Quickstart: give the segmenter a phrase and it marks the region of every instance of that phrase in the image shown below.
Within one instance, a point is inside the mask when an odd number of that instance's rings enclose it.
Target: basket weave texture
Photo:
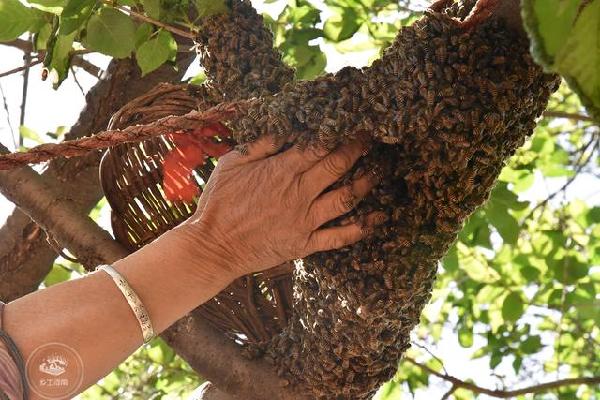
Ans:
[[[121,144],[108,150],[104,156],[100,168],[100,178],[103,191],[112,210],[111,223],[116,240],[133,252],[154,240],[162,234],[180,224],[193,214],[196,208],[195,202],[169,201],[163,189],[163,161],[175,145],[167,136],[162,136],[141,142]],[[292,312],[292,263],[286,263],[267,271],[252,274],[238,279],[211,300],[198,308],[203,317],[219,330],[239,344],[252,346],[267,341],[286,326]],[[194,86],[186,85],[161,84],[146,94],[130,102],[114,115],[108,129],[121,129],[132,125],[149,123],[170,115],[182,115],[205,106],[195,94]],[[195,170],[194,179],[201,188],[207,182],[217,162],[211,158]]]

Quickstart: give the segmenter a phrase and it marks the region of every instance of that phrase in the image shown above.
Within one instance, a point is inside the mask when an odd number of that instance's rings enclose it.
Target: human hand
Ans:
[[[354,180],[352,184],[328,191],[324,191],[347,173],[356,161],[369,150],[370,144],[365,140],[358,140],[341,146],[332,152],[316,148],[304,150],[294,147],[279,153],[280,148],[271,137],[264,137],[246,146],[247,151],[233,151],[221,157],[201,197],[195,215],[180,228],[181,234],[186,236],[186,251],[198,252],[190,258],[206,261],[207,253],[211,253],[215,262],[232,273],[232,279],[254,272],[270,268],[289,260],[304,257],[315,252],[336,249],[353,243],[370,234],[375,225],[381,224],[386,216],[382,213],[375,212],[358,221],[344,221],[340,227],[319,228],[324,224],[348,212],[376,185],[378,178],[375,174],[368,173]]]

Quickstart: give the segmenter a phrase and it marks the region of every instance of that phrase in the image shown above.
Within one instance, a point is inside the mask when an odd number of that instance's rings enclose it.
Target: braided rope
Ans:
[[[32,148],[25,152],[16,152],[8,154],[0,155],[0,170],[7,170],[17,168],[29,164],[41,163],[59,157],[71,157],[82,156],[92,151],[112,147],[122,143],[142,141],[152,137],[199,128],[203,126],[226,121],[245,114],[249,104],[246,100],[236,102],[222,103],[205,111],[193,111],[181,116],[167,116],[149,124],[130,126],[121,130],[107,130],[92,136],[60,143],[52,143],[42,144]]]

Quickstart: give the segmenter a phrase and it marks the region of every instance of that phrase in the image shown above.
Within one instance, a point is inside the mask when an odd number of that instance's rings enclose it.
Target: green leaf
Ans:
[[[151,24],[147,23],[143,23],[138,26],[138,27],[136,31],[135,38],[135,49],[139,48],[142,44],[149,40],[152,35],[154,31],[154,27]]]
[[[87,25],[87,34],[84,41],[85,45],[90,49],[117,58],[127,58],[135,48],[135,26],[130,17],[119,11],[111,8],[102,8],[100,13],[92,16]]]
[[[217,14],[229,12],[229,8],[227,5],[225,0],[194,0],[194,4],[200,18],[207,17]]]
[[[143,8],[146,14],[147,15],[152,18],[158,20],[160,20],[161,10],[161,4],[160,0],[142,0],[142,2]]]
[[[492,283],[498,281],[500,278],[498,272],[493,269],[484,261],[478,257],[470,256],[465,257],[461,257],[459,267],[467,273],[470,278],[477,282],[488,283]]]
[[[313,7],[309,6],[302,6],[288,9],[289,13],[288,14],[289,21],[295,24],[313,24],[320,19],[320,14],[319,10]]]
[[[573,23],[581,3],[580,0],[575,1],[553,0],[527,0],[523,2],[524,19],[525,25],[530,35],[534,37],[533,46],[533,52],[536,57],[544,63],[548,65],[552,65],[556,55],[564,45],[572,28]]]
[[[136,56],[137,62],[142,71],[142,76],[156,69],[169,59],[173,51],[177,51],[177,45],[171,34],[169,32],[161,30],[158,33],[155,38],[149,40],[141,45],[136,52]]]
[[[542,348],[541,337],[538,335],[533,335],[528,337],[521,343],[520,348],[523,353],[528,354],[532,354],[536,353]]]
[[[600,207],[596,206],[594,206],[588,210],[586,217],[587,222],[590,224],[595,224],[600,223]]]
[[[523,298],[520,292],[511,292],[504,300],[502,307],[502,315],[505,321],[515,322],[521,317],[524,311],[524,307]]]
[[[57,264],[54,264],[53,269],[49,272],[44,281],[45,286],[48,287],[69,280],[71,276],[71,271]]]
[[[496,350],[492,352],[489,363],[491,369],[493,369],[497,367],[502,361],[503,357],[503,354]]]
[[[200,85],[205,82],[207,78],[206,74],[204,70],[201,70],[198,74],[190,78],[189,83],[195,85]]]
[[[472,326],[462,326],[458,331],[458,338],[459,342],[462,347],[469,348],[473,346],[473,333]]]
[[[44,141],[38,133],[32,129],[22,125],[22,126],[19,127],[19,132],[22,137],[33,141],[39,144],[44,143]]]
[[[38,24],[43,17],[42,13],[37,10],[23,6],[18,0],[0,0],[0,41],[10,41],[15,39],[25,32],[31,29],[34,25]]]
[[[69,34],[79,29],[84,24],[87,22],[91,15],[95,4],[96,4],[95,0],[69,0],[66,5],[60,16],[59,33],[63,35]]]
[[[338,9],[338,13],[333,15],[324,23],[323,30],[325,37],[330,40],[337,42],[350,38],[357,32],[361,25],[361,21],[359,21],[357,13],[351,8],[345,8],[341,9]]]
[[[456,246],[452,246],[446,255],[443,260],[443,264],[444,268],[445,269],[450,272],[455,271],[458,269],[459,264],[457,251]]]
[[[554,261],[551,266],[554,273],[555,278],[560,282],[567,285],[576,283],[578,280],[587,276],[589,269],[588,265],[579,261],[575,256],[567,256],[562,259]]]
[[[298,79],[312,79],[322,74],[323,73],[327,63],[327,60],[325,54],[319,51],[314,53],[312,58],[301,67],[297,69],[296,75]]]
[[[51,46],[48,51],[47,59],[51,60],[48,62],[44,61],[44,65],[55,73],[53,80],[53,87],[56,89],[64,80],[67,76],[70,62],[70,56],[75,36],[77,35],[77,30],[68,35],[58,35],[54,41],[50,41]]]
[[[48,12],[53,14],[60,15],[68,0],[28,0],[28,4],[35,8],[36,8],[42,11]]]
[[[600,120],[600,71],[598,67],[600,63],[600,0],[571,1],[557,0],[524,0],[523,7],[525,25],[532,39],[534,55],[538,61],[548,69],[561,74],[580,97],[582,102],[588,109],[591,114]]]
[[[496,228],[506,244],[515,245],[517,242],[520,229],[516,218],[511,215],[508,210],[495,202],[491,201],[487,206],[485,210],[490,223]]]
[[[43,50],[47,49],[47,43],[50,38],[52,34],[52,24],[46,23],[41,28],[38,33],[34,34],[34,48],[36,51]]]
[[[516,355],[515,358],[512,363],[515,374],[518,374],[520,371],[522,365],[523,359],[521,356]]]

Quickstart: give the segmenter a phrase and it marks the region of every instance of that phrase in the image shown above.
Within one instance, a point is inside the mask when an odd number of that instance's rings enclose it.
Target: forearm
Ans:
[[[84,370],[81,390],[104,376],[142,344],[142,337],[139,325],[125,299],[108,274],[100,271],[76,280],[67,282],[26,296],[7,305],[4,318],[6,331],[12,336],[23,354],[25,361],[39,347],[52,342],[68,345],[81,357]],[[172,249],[181,248],[181,240],[185,240],[185,236],[167,233],[157,241],[113,265],[116,270],[125,278],[144,304],[151,318],[155,331],[159,333],[197,306],[211,298],[228,285],[231,280],[226,273],[220,273],[218,261],[209,251],[197,253],[206,255],[192,262]]]

